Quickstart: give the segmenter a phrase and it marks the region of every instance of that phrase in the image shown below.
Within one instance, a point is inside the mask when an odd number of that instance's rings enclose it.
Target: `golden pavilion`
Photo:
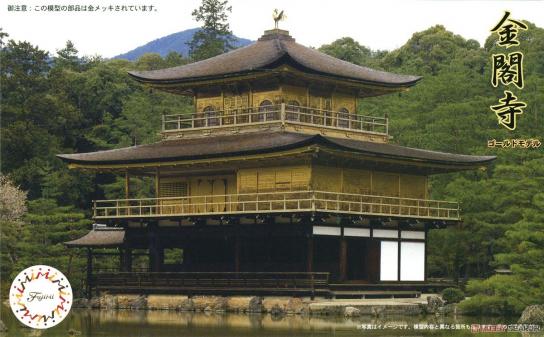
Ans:
[[[453,154],[405,147],[390,143],[388,118],[361,115],[357,103],[364,98],[404,91],[417,84],[421,78],[375,70],[340,60],[299,44],[283,29],[268,30],[256,43],[206,60],[168,69],[128,73],[133,79],[152,88],[194,98],[194,111],[188,114],[164,115],[162,121],[162,140],[156,143],[89,153],[59,155],[71,168],[97,172],[112,172],[125,177],[125,199],[97,200],[93,203],[94,228],[86,235],[65,245],[87,248],[88,291],[199,294],[276,294],[338,296],[362,296],[375,293],[376,289],[419,291],[427,285],[426,256],[427,230],[458,223],[461,218],[459,203],[430,198],[428,180],[430,175],[480,168],[489,164],[496,157]],[[151,198],[132,198],[131,179],[152,177],[155,195]],[[105,251],[119,256],[119,270],[93,270],[93,260]]]

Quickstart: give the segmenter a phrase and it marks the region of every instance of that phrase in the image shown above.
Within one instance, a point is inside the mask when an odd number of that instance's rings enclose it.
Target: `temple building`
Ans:
[[[97,223],[87,235],[65,244],[70,247],[86,248],[88,253],[88,290],[146,293],[198,293],[305,294],[331,296],[375,286],[409,285],[413,289],[426,284],[427,230],[456,224],[461,221],[460,206],[453,200],[431,200],[428,183],[429,175],[486,167],[496,157],[453,154],[405,147],[390,143],[388,118],[359,114],[358,102],[365,98],[404,91],[417,84],[421,77],[378,71],[340,60],[299,44],[283,29],[268,30],[256,43],[206,60],[168,69],[128,73],[137,81],[152,88],[194,98],[194,113],[162,116],[162,140],[156,143],[89,153],[58,155],[73,169],[120,174],[125,178],[125,198],[115,200],[97,200],[93,202],[93,219]],[[119,257],[119,270],[103,271],[92,267],[94,259],[105,250]],[[144,177],[153,183],[153,197],[135,199],[132,181]]]

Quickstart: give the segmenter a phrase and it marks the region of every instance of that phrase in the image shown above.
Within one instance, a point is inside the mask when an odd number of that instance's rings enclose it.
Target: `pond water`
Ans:
[[[544,337],[544,332],[532,333],[508,332],[489,332],[476,334],[470,331],[470,324],[511,324],[516,319],[500,318],[455,317],[439,318],[432,316],[410,317],[387,317],[380,319],[365,317],[354,319],[323,317],[286,316],[279,318],[266,315],[220,314],[194,313],[166,311],[106,311],[73,309],[69,316],[60,324],[48,330],[35,330],[22,327],[7,307],[2,306],[2,320],[8,328],[8,332],[0,333],[0,337],[30,337],[34,336],[51,337],[66,337],[70,336],[91,337],[177,337],[193,336],[197,337],[234,336],[268,337],[295,336],[495,336],[519,336]],[[422,330],[423,327],[439,327],[441,323],[450,330]],[[456,326],[461,329],[465,324],[468,329],[457,330],[451,329]]]

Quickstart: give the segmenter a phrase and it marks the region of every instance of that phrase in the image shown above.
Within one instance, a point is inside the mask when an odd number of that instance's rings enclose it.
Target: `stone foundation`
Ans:
[[[196,296],[190,297],[182,295],[150,295],[104,294],[91,300],[79,299],[74,300],[74,307],[113,310],[119,309],[130,310],[168,310],[224,313],[222,312],[241,313],[267,313],[273,316],[296,315],[324,315],[352,317],[363,316],[372,316],[377,317],[389,315],[399,315],[446,314],[454,311],[446,309],[435,296],[417,299],[376,299],[336,300],[320,299],[312,300],[300,298],[286,297],[233,296],[229,297],[219,296]]]

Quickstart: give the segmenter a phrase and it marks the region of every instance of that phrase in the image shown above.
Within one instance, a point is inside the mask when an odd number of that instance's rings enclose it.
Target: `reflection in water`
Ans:
[[[359,324],[370,324],[394,326],[406,325],[411,328],[415,324],[465,324],[478,323],[483,324],[512,323],[509,319],[456,317],[438,318],[433,316],[419,317],[388,317],[380,319],[365,317],[353,319],[344,319],[340,317],[308,317],[295,315],[278,318],[269,315],[215,314],[166,311],[132,311],[124,310],[114,311],[80,310],[74,309],[68,318],[59,325],[47,330],[35,330],[21,327],[8,308],[2,307],[2,317],[9,330],[6,334],[0,333],[0,337],[30,337],[34,336],[47,337],[66,337],[70,336],[91,337],[147,337],[226,336],[274,337],[285,336],[360,336],[364,335],[379,336],[476,336],[469,331],[426,331],[409,329],[363,330],[358,329]],[[487,333],[483,336],[521,336],[521,333]],[[529,335],[533,337],[544,337],[543,333]]]

